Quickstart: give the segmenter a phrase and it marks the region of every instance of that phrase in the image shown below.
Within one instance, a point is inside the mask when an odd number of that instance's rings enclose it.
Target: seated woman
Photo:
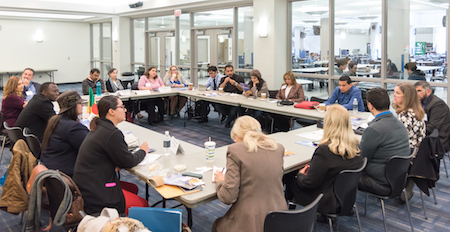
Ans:
[[[173,88],[176,88],[185,87],[187,83],[184,77],[179,73],[178,68],[174,65],[170,66],[170,67],[163,80],[165,86],[169,86]],[[180,112],[181,110],[184,106],[186,104],[187,98],[182,96],[169,96],[170,106],[170,116],[169,114],[170,120],[176,114],[178,118],[179,116],[180,118]],[[176,113],[175,113],[175,109],[177,105],[178,103],[178,109]]]
[[[148,124],[153,126],[157,123],[162,122],[164,118],[164,103],[162,98],[154,98],[143,101],[146,106],[147,111],[148,115]],[[165,87],[165,86],[161,79],[157,74],[157,70],[156,67],[149,67],[141,78],[140,78],[138,86],[139,90],[156,90],[160,87]],[[156,115],[155,106],[157,106],[159,115]]]
[[[359,148],[359,142],[352,129],[350,116],[347,110],[342,105],[334,104],[328,108],[324,118],[323,133],[323,137],[313,155],[310,165],[307,165],[297,173],[293,173],[293,175],[288,174],[285,179],[286,183],[286,198],[291,201],[294,197],[295,202],[302,205],[306,205],[314,201],[319,194],[323,192],[324,196],[319,203],[318,212],[323,214],[336,213],[340,206],[333,192],[333,185],[336,178],[342,170],[354,170],[360,168],[363,164]]]
[[[261,97],[262,93],[266,94],[266,97],[269,97],[269,93],[268,89],[267,84],[262,78],[260,71],[255,69],[250,72],[251,80],[248,84],[250,90],[242,93],[247,97],[252,96],[257,97]],[[263,111],[254,110],[250,109],[246,109],[246,112],[256,118],[258,118],[262,115]]]
[[[89,131],[85,126],[80,123],[78,117],[83,111],[82,99],[76,91],[66,91],[57,98],[60,108],[60,112],[56,115],[50,118],[44,133],[42,144],[41,162],[49,169],[59,170],[72,177],[75,164],[80,146]]]
[[[222,172],[218,171],[214,174],[216,185],[217,196],[224,204],[233,204],[226,214],[214,222],[212,231],[246,231],[250,232],[263,231],[264,220],[266,216],[270,211],[287,209],[286,201],[283,196],[283,186],[282,181],[284,148],[281,144],[277,144],[273,139],[262,133],[260,124],[253,118],[249,116],[242,116],[236,120],[230,133],[231,137],[236,143],[228,146],[226,168],[227,168],[225,176]]]
[[[22,110],[26,107],[27,103],[22,97],[24,86],[21,79],[16,76],[11,76],[8,80],[4,88],[3,93],[2,106],[1,111],[3,115],[3,119],[10,127],[14,127],[17,119]],[[3,125],[0,126],[3,127]]]
[[[288,71],[283,75],[284,83],[281,87],[276,96],[276,99],[287,101],[298,102],[305,100],[304,92],[301,84],[297,83],[293,71]],[[290,127],[290,118],[285,116],[277,115],[271,115],[274,119],[274,127],[279,131],[288,131]]]
[[[114,208],[118,210],[120,214],[126,213],[129,206],[137,206],[144,207],[148,206],[148,202],[134,194],[122,188],[118,178],[115,172],[123,168],[132,168],[142,161],[149,150],[147,142],[143,143],[138,151],[133,153],[128,150],[128,146],[121,131],[117,128],[117,124],[125,120],[125,114],[126,110],[121,100],[115,96],[104,96],[98,103],[98,107],[99,117],[93,119],[90,125],[91,130],[87,135],[80,147],[75,165],[73,179],[78,186],[83,196],[84,202],[84,209],[87,214],[99,214],[104,207]]]
[[[109,78],[107,82],[106,80],[106,88],[109,93],[114,93],[118,91],[119,90],[124,90],[126,87],[123,82],[119,79],[117,78],[118,70],[115,68],[111,68],[108,72]],[[135,105],[135,101],[128,101],[124,103],[127,109],[127,121],[133,122],[131,113],[133,112],[137,114],[135,115],[140,119],[144,117],[138,111],[136,106]]]
[[[407,130],[409,135],[409,145],[412,152],[416,148],[418,149],[421,142],[426,135],[425,113],[421,105],[420,100],[417,94],[415,87],[411,84],[401,83],[396,86],[394,90],[393,99],[393,107],[396,111],[399,120],[403,123]],[[408,178],[406,189],[407,194],[409,199],[413,196],[413,192],[414,182]],[[404,201],[404,195],[399,198]]]

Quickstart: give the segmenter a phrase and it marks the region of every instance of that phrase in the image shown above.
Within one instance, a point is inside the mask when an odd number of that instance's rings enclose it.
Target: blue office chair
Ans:
[[[150,231],[155,232],[180,232],[182,228],[182,209],[167,209],[163,208],[143,207],[130,207],[128,217],[136,219],[142,222]]]

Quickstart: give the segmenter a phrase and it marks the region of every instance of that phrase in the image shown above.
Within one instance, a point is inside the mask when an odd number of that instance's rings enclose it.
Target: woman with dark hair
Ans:
[[[117,128],[117,124],[125,120],[125,114],[126,110],[121,100],[115,96],[105,96],[99,101],[98,105],[99,117],[93,119],[90,125],[91,129],[80,147],[77,158],[74,171],[73,179],[78,186],[83,195],[85,206],[85,212],[88,214],[99,214],[104,207],[115,208],[121,213],[126,213],[129,206],[148,206],[148,202],[134,194],[122,188],[116,172],[122,168],[132,168],[142,161],[149,150],[147,142],[143,143],[138,151],[133,153],[129,151],[122,132]]]
[[[157,123],[163,121],[164,117],[164,103],[162,98],[154,98],[143,101],[147,105],[148,120],[148,124],[153,126]],[[150,90],[150,91],[159,89],[159,87],[165,87],[165,86],[161,79],[157,74],[157,70],[156,67],[149,67],[145,73],[140,78],[138,86],[139,90]],[[156,115],[155,106],[157,106],[159,115]]]
[[[417,69],[416,63],[414,62],[407,62],[404,67],[409,76],[408,79],[409,80],[419,80],[426,81],[425,74],[423,71]]]
[[[388,76],[391,76],[398,72],[398,70],[395,64],[393,63],[392,62],[390,59],[387,59],[387,68]]]
[[[261,97],[261,93],[265,93],[268,97],[269,93],[268,88],[267,89],[267,84],[262,78],[261,74],[258,70],[254,69],[256,70],[252,70],[250,74],[251,78],[251,80],[248,84],[248,85],[250,88],[250,90],[246,92],[244,92],[244,94],[246,97],[251,96]]]
[[[28,102],[25,101],[22,97],[24,86],[21,79],[17,76],[13,76],[8,79],[3,91],[3,95],[2,106],[1,111],[3,115],[3,120],[8,123],[9,127],[14,127],[17,119],[19,115]],[[3,125],[0,126],[3,127]]]
[[[121,80],[117,78],[118,70],[115,68],[111,68],[108,72],[109,78],[107,82],[106,80],[106,87],[107,91],[111,93],[115,93],[117,91],[126,89],[124,84]],[[138,112],[137,107],[133,107],[135,106],[135,101],[128,101],[124,103],[126,107],[128,112],[127,113],[127,121],[132,122],[132,117],[131,113],[134,112],[137,116],[140,119],[144,117]]]
[[[78,93],[74,91],[63,92],[57,99],[60,107],[60,112],[56,115],[51,117],[48,122],[43,138],[42,145],[41,161],[47,168],[61,171],[70,176],[73,176],[73,172],[79,148],[84,139],[89,131],[86,127],[79,122],[78,115],[82,114],[83,105],[82,100]]]

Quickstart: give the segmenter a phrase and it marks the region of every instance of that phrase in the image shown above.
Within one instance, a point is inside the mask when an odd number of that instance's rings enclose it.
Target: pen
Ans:
[[[221,171],[223,174],[224,169],[223,167]]]

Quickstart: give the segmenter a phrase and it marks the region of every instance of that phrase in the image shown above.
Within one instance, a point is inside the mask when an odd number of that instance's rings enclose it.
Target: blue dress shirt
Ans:
[[[351,110],[353,109],[353,99],[356,98],[358,102],[358,111],[363,112],[364,112],[364,105],[360,89],[354,86],[353,85],[347,93],[342,93],[338,87],[335,88],[331,96],[328,100],[324,102],[327,105],[334,104],[337,100],[337,103],[345,107],[346,109]]]
[[[32,93],[32,95],[26,95],[26,99],[24,100],[29,101],[30,101],[36,93],[36,89],[35,86],[34,86],[32,81],[31,80],[29,86],[25,86],[25,92],[28,93],[26,92],[31,91]]]
[[[216,83],[216,87],[217,89],[215,90],[218,90],[222,76],[221,77],[218,73],[215,77],[216,78],[208,78],[207,82],[206,83],[206,88],[211,87],[213,90],[214,86],[214,82],[213,81],[217,82]]]

